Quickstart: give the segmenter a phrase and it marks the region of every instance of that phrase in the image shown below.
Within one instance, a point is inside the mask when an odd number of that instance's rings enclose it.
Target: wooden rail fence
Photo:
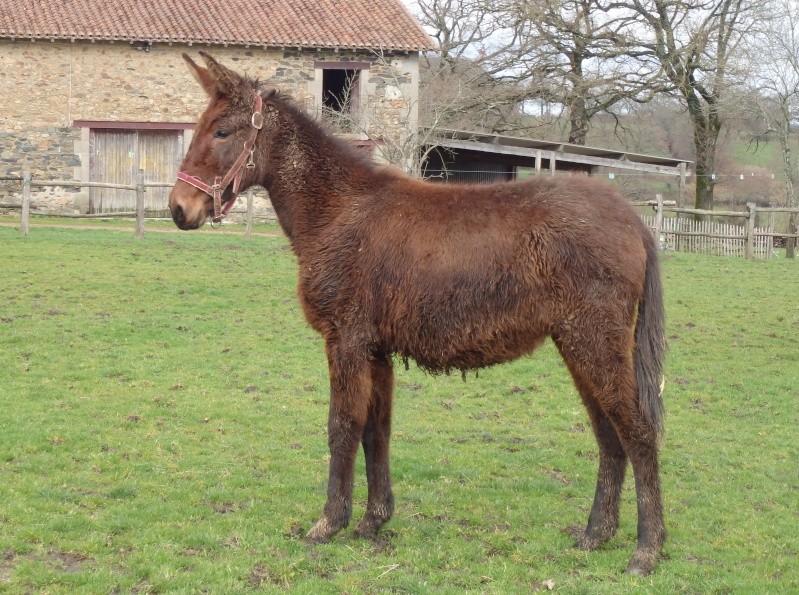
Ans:
[[[689,252],[742,256],[749,259],[758,258],[770,258],[773,254],[773,237],[779,237],[799,239],[799,233],[774,233],[772,224],[764,229],[755,227],[757,213],[799,213],[799,208],[771,207],[758,207],[753,203],[747,203],[747,211],[713,211],[677,207],[674,201],[665,201],[657,194],[655,200],[632,202],[636,206],[652,206],[655,215],[643,215],[642,218],[658,239],[662,249]],[[144,197],[147,188],[172,186],[174,182],[145,182],[144,172],[140,170],[136,177],[136,182],[132,185],[64,180],[34,181],[29,171],[24,171],[21,176],[2,176],[0,181],[20,181],[22,185],[22,204],[0,204],[0,208],[22,208],[20,230],[23,236],[28,236],[31,209],[31,187],[96,187],[128,190],[136,192],[136,210],[131,212],[84,215],[79,217],[136,216],[135,233],[137,238],[143,237],[145,216]],[[253,194],[248,191],[246,195],[246,236],[251,237],[254,217]],[[707,217],[743,218],[743,225],[734,225],[707,220],[695,220],[696,215]],[[677,217],[667,217],[665,213],[673,213]],[[692,216],[687,218],[679,215]]]
[[[130,185],[100,182],[89,182],[69,180],[37,181],[32,179],[31,173],[26,170],[19,176],[0,176],[0,181],[20,181],[22,185],[22,205],[0,203],[0,208],[21,208],[21,219],[20,230],[23,237],[28,235],[31,210],[31,187],[69,187],[88,188],[92,187],[128,190],[136,192],[136,211],[103,213],[83,215],[57,215],[62,217],[89,218],[128,217],[135,216],[135,233],[137,238],[142,238],[144,234],[145,208],[145,202],[144,198],[147,188],[171,188],[175,182],[146,182],[143,170],[138,171],[135,183]],[[248,191],[245,195],[247,208],[246,224],[246,236],[251,237],[254,218],[254,201],[252,192]]]
[[[775,207],[757,207],[755,203],[747,203],[747,211],[721,211],[694,209],[677,207],[673,201],[663,201],[662,195],[656,195],[656,199],[651,201],[633,202],[637,206],[652,206],[655,214],[641,216],[659,241],[662,249],[686,252],[694,252],[721,255],[743,256],[748,259],[761,258],[770,258],[773,254],[773,238],[778,237],[799,239],[799,233],[775,233],[771,221],[774,213],[799,213],[799,208]],[[764,228],[755,227],[758,213],[770,214],[768,227]],[[739,218],[743,220],[741,225],[730,224],[711,220],[712,217]],[[674,213],[675,217],[667,217],[665,213]],[[705,218],[696,220],[697,215]]]

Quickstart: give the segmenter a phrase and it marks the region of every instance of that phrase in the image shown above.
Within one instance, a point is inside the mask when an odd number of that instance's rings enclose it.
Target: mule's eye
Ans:
[[[222,129],[218,129],[220,130],[215,131],[213,135],[214,138],[218,138],[222,139],[226,138],[230,135],[229,131]]]

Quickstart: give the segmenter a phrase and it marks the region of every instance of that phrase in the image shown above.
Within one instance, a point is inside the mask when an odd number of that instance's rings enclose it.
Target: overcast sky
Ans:
[[[418,8],[417,1],[415,0],[401,0],[401,1],[409,10],[414,16],[416,16],[418,12]]]

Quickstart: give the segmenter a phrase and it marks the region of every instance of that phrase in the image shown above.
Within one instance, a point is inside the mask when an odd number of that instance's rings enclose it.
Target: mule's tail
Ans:
[[[647,230],[644,241],[647,255],[643,297],[639,303],[635,334],[636,347],[635,356],[635,366],[639,395],[639,403],[644,416],[650,423],[659,440],[663,434],[664,405],[662,397],[663,381],[663,362],[666,350],[665,333],[665,315],[657,245],[651,233]]]

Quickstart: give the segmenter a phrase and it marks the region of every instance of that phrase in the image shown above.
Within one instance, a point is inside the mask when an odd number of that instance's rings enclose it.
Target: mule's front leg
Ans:
[[[389,451],[393,390],[393,371],[390,357],[380,355],[370,362],[372,386],[372,395],[362,442],[365,456],[368,490],[368,499],[366,512],[354,531],[357,536],[372,539],[383,524],[391,518],[394,507],[394,500],[391,483],[389,460]]]
[[[356,352],[344,350],[339,343],[329,341],[326,347],[328,357],[331,389],[328,425],[328,443],[330,451],[329,478],[327,497],[322,516],[307,534],[306,539],[314,543],[325,542],[349,524],[352,510],[352,498],[355,457],[363,435],[371,393],[371,381],[367,358]]]

